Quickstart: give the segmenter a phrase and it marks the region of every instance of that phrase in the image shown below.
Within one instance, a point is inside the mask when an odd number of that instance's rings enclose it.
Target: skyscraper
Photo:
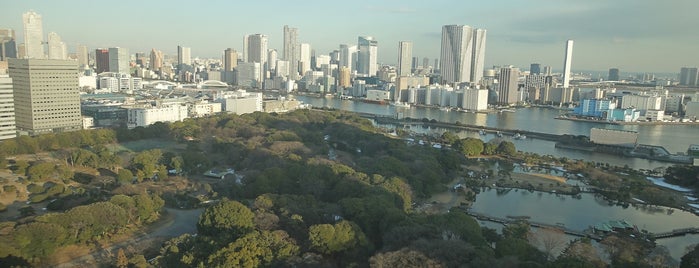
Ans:
[[[699,81],[698,76],[699,78],[699,72],[697,67],[682,67],[681,70],[680,75],[680,79],[679,83],[680,85],[689,86],[697,86]]]
[[[374,38],[370,36],[359,36],[358,39],[358,49],[357,72],[364,75],[369,76],[376,76],[378,69],[377,61],[378,53],[378,41],[374,40]]]
[[[110,64],[109,49],[100,48],[95,50],[95,67],[96,73],[108,72]]]
[[[310,44],[306,43],[301,43],[299,47],[299,59],[298,64],[299,68],[300,76],[304,76],[305,75],[307,71],[311,70],[311,49]]]
[[[607,81],[620,81],[620,77],[619,70],[618,68],[610,68],[609,70],[608,77]]]
[[[17,50],[15,38],[16,38],[14,29],[0,29],[0,60],[5,60],[8,58],[17,58]]]
[[[88,66],[89,64],[88,48],[84,45],[78,45],[76,49],[77,51],[77,56],[79,67]]]
[[[277,50],[275,49],[268,49],[267,64],[267,70],[271,73],[275,71],[276,67],[276,63],[278,56]]]
[[[178,55],[178,65],[191,65],[191,48],[189,47],[185,47],[179,46],[177,47]]]
[[[43,35],[42,16],[33,11],[28,12],[23,14],[23,20],[25,52],[25,56],[28,58],[42,59],[45,58],[45,54],[43,44]]]
[[[130,60],[130,55],[128,49],[124,48],[117,47],[113,48],[109,48],[108,50],[109,68],[109,72],[115,72],[119,73],[130,74],[130,68],[129,64]]]
[[[0,140],[10,139],[16,137],[15,113],[13,93],[13,86],[12,79],[7,76],[0,75]]]
[[[471,66],[470,82],[476,83],[480,82],[483,75],[483,72],[485,60],[486,36],[486,29],[474,29],[473,34],[473,48]]]
[[[67,60],[67,48],[66,43],[62,42],[61,38],[58,34],[54,32],[50,32],[47,39],[48,47],[48,59]]]
[[[537,75],[541,74],[541,65],[538,63],[532,63],[530,66],[530,75]]]
[[[484,63],[486,40],[486,30],[482,29],[475,29],[466,25],[445,25],[442,29],[442,35],[440,59],[440,71],[442,76],[442,80],[446,83],[472,82],[477,83],[482,78]]]
[[[284,29],[284,34],[283,55],[283,60],[288,61],[290,65],[290,73],[291,79],[298,80],[298,70],[299,52],[300,54],[298,43],[298,28],[292,28],[285,24]]]
[[[350,69],[350,73],[351,73],[356,70],[357,48],[357,46],[352,46],[345,44],[341,44],[340,47],[340,58],[339,63],[340,67],[346,67]]]
[[[224,71],[233,71],[234,68],[236,68],[238,59],[238,55],[237,51],[231,48],[227,48],[224,52]]]
[[[510,104],[515,103],[519,101],[518,86],[519,69],[511,67],[505,67],[500,69],[500,73],[498,77],[499,84],[498,93],[498,104]]]
[[[9,73],[13,81],[13,88],[15,108],[16,125],[18,130],[23,131],[30,135],[45,133],[78,130],[82,129],[82,121],[80,104],[77,62],[64,60],[26,59],[10,59],[9,64]]]
[[[150,53],[150,59],[149,66],[151,71],[160,71],[160,70],[163,66],[163,55],[162,51],[152,48],[151,52]]]
[[[268,36],[261,34],[255,34],[246,36],[245,40],[247,40],[247,51],[245,52],[248,62],[255,62],[259,63],[259,67],[260,69],[255,72],[260,74],[259,75],[260,82],[267,78],[263,75],[266,73],[264,68],[265,68],[267,62],[268,50]]]
[[[412,42],[406,41],[399,41],[399,45],[398,72],[398,76],[409,76],[411,73],[412,46]],[[415,65],[417,65],[417,57],[415,60]]]
[[[570,79],[571,66],[572,62],[573,44],[573,40],[568,40],[566,43],[565,58],[563,72],[563,88],[567,88],[569,87]]]

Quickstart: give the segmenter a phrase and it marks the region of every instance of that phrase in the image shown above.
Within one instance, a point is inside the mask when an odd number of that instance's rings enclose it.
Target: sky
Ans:
[[[91,48],[116,46],[129,48],[130,52],[149,52],[153,47],[173,56],[178,45],[191,47],[192,56],[219,58],[227,47],[242,51],[242,41],[245,34],[263,33],[269,36],[269,48],[278,49],[281,57],[284,25],[299,28],[299,43],[309,43],[317,54],[326,54],[344,44],[356,44],[359,35],[373,36],[379,43],[378,62],[388,64],[397,64],[398,41],[413,41],[413,56],[430,58],[430,65],[440,55],[441,27],[452,23],[487,29],[486,68],[495,65],[512,65],[527,70],[532,62],[562,70],[566,39],[575,40],[572,71],[619,69],[623,72],[677,73],[682,66],[699,66],[699,15],[699,0],[658,1],[654,0],[434,0],[356,0],[352,1],[284,0],[250,1],[211,0],[195,1],[124,0],[118,1],[70,0],[53,1],[37,0],[12,1],[2,4],[0,11],[0,28],[13,28],[18,36],[18,43],[23,42],[22,13],[32,10],[42,15],[45,36],[50,32],[57,32],[72,52],[79,43]]]

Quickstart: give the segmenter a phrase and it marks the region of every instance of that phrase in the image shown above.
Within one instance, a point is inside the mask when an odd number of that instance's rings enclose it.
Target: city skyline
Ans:
[[[168,12],[159,12],[164,2],[154,1],[150,2],[124,1],[119,5],[109,6],[110,14],[127,14],[118,21],[104,19],[104,13],[94,12],[102,5],[87,1],[71,1],[49,2],[28,0],[9,4],[1,11],[0,27],[14,29],[18,34],[18,44],[24,42],[22,27],[22,14],[33,10],[42,16],[44,32],[57,32],[68,46],[69,52],[75,52],[77,44],[84,44],[90,49],[123,46],[134,52],[147,52],[154,48],[175,56],[177,44],[185,44],[192,49],[192,57],[220,58],[228,47],[244,52],[239,40],[246,34],[260,33],[269,36],[269,47],[282,51],[284,25],[298,29],[298,43],[310,43],[319,55],[338,49],[340,44],[351,44],[359,36],[372,36],[380,41],[378,63],[397,65],[398,53],[396,46],[400,40],[411,40],[413,44],[413,55],[420,58],[439,59],[441,26],[452,24],[462,24],[489,30],[485,67],[510,64],[524,69],[535,62],[558,70],[560,63],[560,44],[571,38],[576,42],[575,60],[572,70],[606,70],[616,66],[623,72],[666,72],[677,73],[682,66],[699,66],[699,55],[691,53],[694,44],[699,41],[699,36],[687,34],[687,30],[699,26],[699,21],[689,11],[699,9],[699,3],[687,0],[674,1],[672,6],[652,1],[588,1],[580,3],[540,0],[521,3],[512,0],[481,3],[442,1],[435,2],[407,1],[360,1],[355,4],[332,8],[318,1],[305,1],[290,5],[275,1],[268,3],[236,3],[220,2],[195,5],[173,5],[168,7]],[[264,20],[258,13],[230,13],[233,10],[265,10]],[[314,16],[297,16],[306,13]]]

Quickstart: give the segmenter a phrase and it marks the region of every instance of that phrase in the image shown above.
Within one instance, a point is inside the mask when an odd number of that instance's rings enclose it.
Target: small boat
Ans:
[[[486,132],[484,130],[480,130],[479,133],[481,135],[486,135]]]
[[[497,131],[496,134],[498,137],[502,137],[503,136],[501,132],[499,131]]]
[[[440,107],[441,112],[442,111],[446,111],[446,112],[450,111],[450,108],[448,107]]]
[[[517,140],[521,140],[526,139],[526,135],[522,135],[522,134],[517,133],[512,137]]]

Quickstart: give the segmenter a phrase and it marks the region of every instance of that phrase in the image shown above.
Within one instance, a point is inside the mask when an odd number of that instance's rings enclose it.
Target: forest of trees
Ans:
[[[159,192],[157,187],[145,189],[145,185],[169,177],[167,170],[173,169],[184,174],[200,174],[213,167],[233,167],[241,177],[240,184],[227,178],[207,186],[208,196],[220,199],[203,212],[197,224],[198,235],[185,234],[165,242],[152,263],[158,267],[342,267],[349,266],[398,267],[403,266],[458,267],[516,266],[529,267],[602,267],[601,257],[589,251],[589,241],[572,242],[557,259],[531,245],[532,234],[527,224],[509,225],[499,234],[493,229],[483,228],[471,217],[456,208],[445,214],[430,215],[413,211],[414,200],[422,200],[447,189],[446,184],[459,175],[466,156],[485,155],[511,156],[518,153],[512,142],[484,143],[477,139],[460,139],[450,133],[436,138],[453,148],[438,150],[427,146],[409,145],[403,140],[388,137],[376,131],[369,121],[347,112],[299,110],[285,114],[220,115],[171,123],[157,123],[146,128],[84,131],[14,139],[0,144],[2,157],[49,152],[58,162],[39,161],[7,163],[15,173],[26,176],[35,202],[49,198],[82,198],[80,204],[61,206],[51,213],[2,224],[0,235],[0,258],[14,256],[33,264],[65,245],[87,243],[118,233],[126,226],[142,226],[157,220],[161,209],[176,195],[186,195],[187,191],[172,193]],[[165,140],[181,145],[182,149],[158,148],[129,153],[110,150],[106,145],[145,139]],[[648,265],[644,258],[648,252],[640,250],[629,258],[627,253],[618,263],[626,265]],[[98,170],[107,175],[93,176],[75,170],[79,167]],[[99,190],[84,186],[103,180]],[[127,265],[122,251],[118,262]]]

